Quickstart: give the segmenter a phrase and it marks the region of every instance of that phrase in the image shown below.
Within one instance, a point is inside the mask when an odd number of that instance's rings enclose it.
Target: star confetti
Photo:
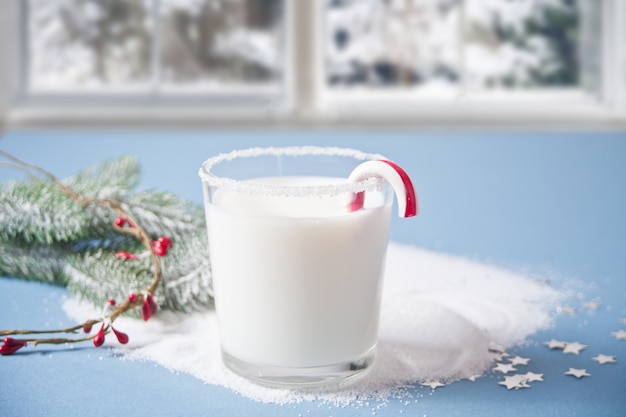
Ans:
[[[528,373],[524,374],[525,378],[526,378],[527,382],[543,382],[543,375],[545,374],[538,374],[531,372],[526,372]]]
[[[567,343],[562,341],[558,341],[554,339],[552,339],[549,341],[544,343],[548,348],[553,349],[564,349],[567,344]]]
[[[569,368],[569,370],[564,374],[566,375],[570,375],[575,377],[579,379],[583,377],[590,377],[591,375],[585,369]]]
[[[557,308],[557,312],[560,314],[565,315],[575,315],[576,313],[576,309],[568,306],[562,306]]]
[[[570,343],[566,343],[565,347],[563,349],[563,353],[568,354],[573,354],[577,355],[583,350],[588,347],[586,346],[588,345],[584,345],[578,342],[574,342]]]
[[[543,374],[537,374],[532,372],[528,372],[525,374],[517,374],[509,376],[505,376],[503,380],[497,383],[504,386],[509,390],[514,389],[518,390],[521,388],[530,388],[529,382],[543,382]]]
[[[515,366],[516,365],[528,365],[528,364],[530,360],[529,358],[524,358],[519,356],[515,356],[515,357],[509,359],[511,365]]]
[[[498,363],[492,370],[500,372],[504,374],[518,370],[510,363],[506,364],[502,363]]]
[[[510,376],[506,376],[503,381],[497,383],[504,386],[509,390],[514,389],[527,388],[531,387],[528,384],[528,380],[525,375],[521,374],[517,374]]]
[[[439,381],[433,380],[435,381],[429,381],[421,383],[422,386],[429,387],[433,390],[434,390],[440,387],[445,387],[445,384],[444,384]]]
[[[592,359],[602,365],[609,363],[616,363],[617,361],[615,356],[606,355],[602,354],[600,354],[597,356],[592,358]]]
[[[622,329],[620,331],[610,333],[618,340],[626,340],[626,331]]]
[[[590,302],[586,302],[583,304],[583,308],[587,310],[594,311],[598,310],[600,308],[600,304],[597,303],[593,301],[588,301]]]

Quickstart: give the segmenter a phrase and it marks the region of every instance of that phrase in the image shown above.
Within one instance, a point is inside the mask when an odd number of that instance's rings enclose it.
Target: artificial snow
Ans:
[[[130,335],[130,343],[122,347],[111,337],[106,341],[127,359],[151,360],[175,371],[188,373],[207,383],[229,388],[248,398],[261,402],[282,404],[313,400],[343,404],[370,399],[381,400],[409,395],[410,386],[432,381],[450,382],[483,374],[493,366],[494,360],[490,347],[496,345],[503,349],[519,344],[535,332],[551,324],[551,313],[559,303],[561,295],[542,280],[464,258],[434,252],[414,247],[391,243],[388,250],[382,306],[377,360],[370,372],[352,385],[335,390],[305,392],[262,387],[238,376],[227,370],[221,362],[218,330],[215,311],[187,314],[162,311],[148,322],[127,318],[119,318],[114,326]],[[63,305],[68,315],[79,322],[96,314],[91,306],[71,299]]]

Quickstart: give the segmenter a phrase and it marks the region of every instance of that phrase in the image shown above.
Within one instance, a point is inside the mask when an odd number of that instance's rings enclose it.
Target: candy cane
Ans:
[[[410,178],[404,169],[392,161],[382,159],[365,162],[359,165],[353,170],[349,176],[349,181],[356,182],[364,180],[371,177],[379,177],[387,181],[392,187],[396,195],[398,206],[398,212],[400,217],[409,217],[416,216],[419,211],[417,195]],[[364,192],[360,192],[355,195],[349,206],[350,211],[355,211],[363,208],[364,198]]]

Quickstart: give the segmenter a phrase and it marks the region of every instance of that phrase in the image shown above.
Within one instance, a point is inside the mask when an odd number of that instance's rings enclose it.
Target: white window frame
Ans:
[[[143,89],[137,92],[119,91],[68,92],[58,91],[27,91],[25,75],[20,73],[25,66],[21,60],[26,59],[20,49],[24,47],[27,37],[22,23],[27,19],[26,0],[0,0],[0,16],[5,16],[5,24],[0,29],[0,49],[0,61],[12,62],[9,67],[4,68],[5,76],[0,82],[0,125],[2,118],[10,126],[44,126],[109,125],[113,123],[120,125],[179,125],[183,126],[213,124],[225,124],[244,121],[252,123],[258,123],[283,117],[293,105],[290,94],[293,89],[291,75],[292,71],[288,70],[282,80],[279,94],[268,92],[266,88],[225,87],[223,91],[206,92],[181,89]],[[291,60],[293,43],[288,35],[284,41],[285,54],[283,66],[289,69],[293,64]],[[285,33],[293,33],[291,4],[288,0],[284,11],[285,17]],[[156,5],[161,0],[154,0]]]
[[[475,93],[467,91],[435,98],[417,98],[409,92],[370,92],[365,89],[357,92],[337,92],[325,87],[323,59],[316,59],[316,112],[327,119],[362,124],[387,125],[456,126],[465,127],[475,125],[482,125],[491,127],[552,125],[569,127],[582,126],[625,127],[626,123],[626,52],[621,56],[614,51],[626,51],[626,4],[623,0],[597,0],[603,4],[601,43],[602,47],[601,84],[595,97],[578,89],[558,91],[540,91]],[[316,9],[318,33],[323,33],[322,6]],[[320,45],[317,54],[322,54]],[[322,39],[321,35],[315,39]]]
[[[379,126],[384,128],[419,127],[469,128],[474,127],[551,127],[571,129],[577,127],[626,128],[626,2],[622,0],[602,0],[603,7],[601,44],[603,58],[600,90],[595,98],[578,91],[555,93],[521,93],[514,96],[493,94],[469,94],[436,101],[425,101],[403,94],[337,94],[326,88],[323,52],[324,27],[323,14],[326,0],[286,0],[286,82],[287,97],[278,103],[271,100],[247,107],[250,97],[241,97],[228,100],[232,105],[194,105],[193,100],[171,100],[159,104],[131,101],[130,106],[90,107],[88,103],[70,99],[65,103],[47,100],[24,101],[20,96],[18,55],[20,11],[16,1],[1,1],[0,6],[0,62],[10,62],[12,65],[0,65],[0,128],[3,120],[8,127],[33,126],[110,126],[112,122],[117,126],[155,126],[160,125],[189,127],[236,126],[313,126],[348,127]],[[610,51],[623,51],[621,56]]]

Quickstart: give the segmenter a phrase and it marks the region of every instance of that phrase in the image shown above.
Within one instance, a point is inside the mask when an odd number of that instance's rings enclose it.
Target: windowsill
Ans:
[[[68,103],[56,106],[45,102],[15,107],[9,113],[6,123],[6,128],[109,128],[113,127],[190,129],[203,128],[286,128],[411,129],[519,129],[524,130],[547,129],[565,130],[576,129],[626,129],[626,114],[608,108],[589,96],[576,91],[551,94],[519,94],[514,97],[495,94],[485,95],[464,95],[412,100],[398,95],[346,94],[326,95],[316,110],[307,112],[294,110],[285,102],[257,97],[260,101],[250,101],[247,106],[241,102],[207,106],[181,106],[176,103],[120,103],[116,105],[91,106]]]

